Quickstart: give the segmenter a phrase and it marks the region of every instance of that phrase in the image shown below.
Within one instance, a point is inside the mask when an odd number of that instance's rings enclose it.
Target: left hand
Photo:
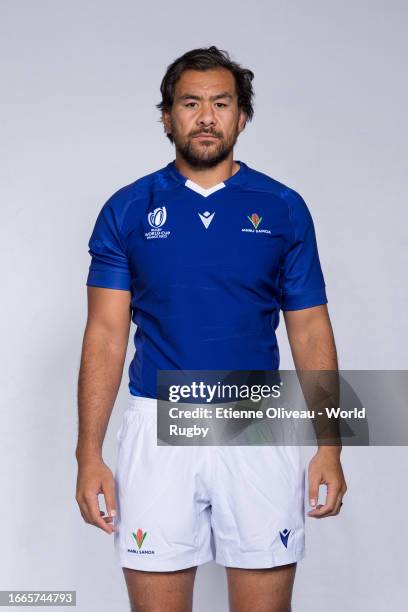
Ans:
[[[338,447],[320,447],[310,462],[308,475],[309,479],[309,502],[313,509],[307,513],[309,517],[320,518],[331,516],[339,515],[342,499],[347,490],[347,486],[345,480],[340,460],[340,451]],[[325,504],[317,504],[319,489],[319,484],[326,484],[327,488]]]

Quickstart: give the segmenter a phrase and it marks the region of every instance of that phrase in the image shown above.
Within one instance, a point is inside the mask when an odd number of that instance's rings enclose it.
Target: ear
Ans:
[[[247,116],[244,110],[240,108],[238,124],[238,130],[240,134],[245,128],[247,121]]]
[[[167,134],[171,133],[171,128],[170,115],[168,111],[163,111],[162,114],[162,118],[161,118],[164,128],[165,133]]]

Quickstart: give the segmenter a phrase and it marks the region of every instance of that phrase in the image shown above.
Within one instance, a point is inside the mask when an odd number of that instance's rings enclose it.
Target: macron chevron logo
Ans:
[[[291,532],[290,530],[284,529],[284,530],[279,532],[281,540],[286,549],[288,544],[288,539]]]
[[[211,213],[207,211],[203,213],[198,213],[198,214],[206,229],[208,229],[209,226],[214,216],[215,212]]]

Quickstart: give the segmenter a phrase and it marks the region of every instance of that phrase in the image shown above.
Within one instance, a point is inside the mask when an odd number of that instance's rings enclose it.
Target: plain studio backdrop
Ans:
[[[215,44],[255,72],[255,117],[238,141],[234,157],[299,191],[313,214],[341,369],[407,369],[407,216],[406,197],[407,123],[406,47],[407,5],[401,0],[312,0],[233,2],[59,1],[1,1],[2,134],[1,141],[1,242],[3,253],[1,427],[1,482],[2,502],[1,589],[76,589],[79,611],[128,610],[122,571],[114,562],[113,537],[83,522],[75,500],[76,386],[86,313],[87,243],[100,208],[114,191],[174,160],[174,150],[164,135],[155,104],[160,101],[159,86],[167,65],[188,49]],[[403,485],[407,462],[407,448],[344,448],[342,459],[349,488],[341,516],[317,520],[306,518],[306,558],[299,563],[294,592],[294,610],[319,612],[403,610],[405,603],[407,520],[407,495]],[[194,611],[227,611],[225,572],[212,562],[198,569]],[[113,470],[116,459],[116,433],[127,397],[127,368],[133,353],[133,323],[124,375],[104,446],[104,459]],[[282,369],[294,368],[282,317],[279,332]]]

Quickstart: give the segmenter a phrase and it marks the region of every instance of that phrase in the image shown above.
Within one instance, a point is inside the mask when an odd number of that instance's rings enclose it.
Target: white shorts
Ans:
[[[115,555],[120,566],[147,571],[173,571],[199,565],[212,560],[224,566],[250,569],[267,568],[296,562],[304,557],[304,525],[305,519],[304,496],[305,472],[298,446],[157,446],[157,400],[131,396],[117,435],[118,443],[118,454],[115,478],[117,502],[116,530],[114,534]]]

